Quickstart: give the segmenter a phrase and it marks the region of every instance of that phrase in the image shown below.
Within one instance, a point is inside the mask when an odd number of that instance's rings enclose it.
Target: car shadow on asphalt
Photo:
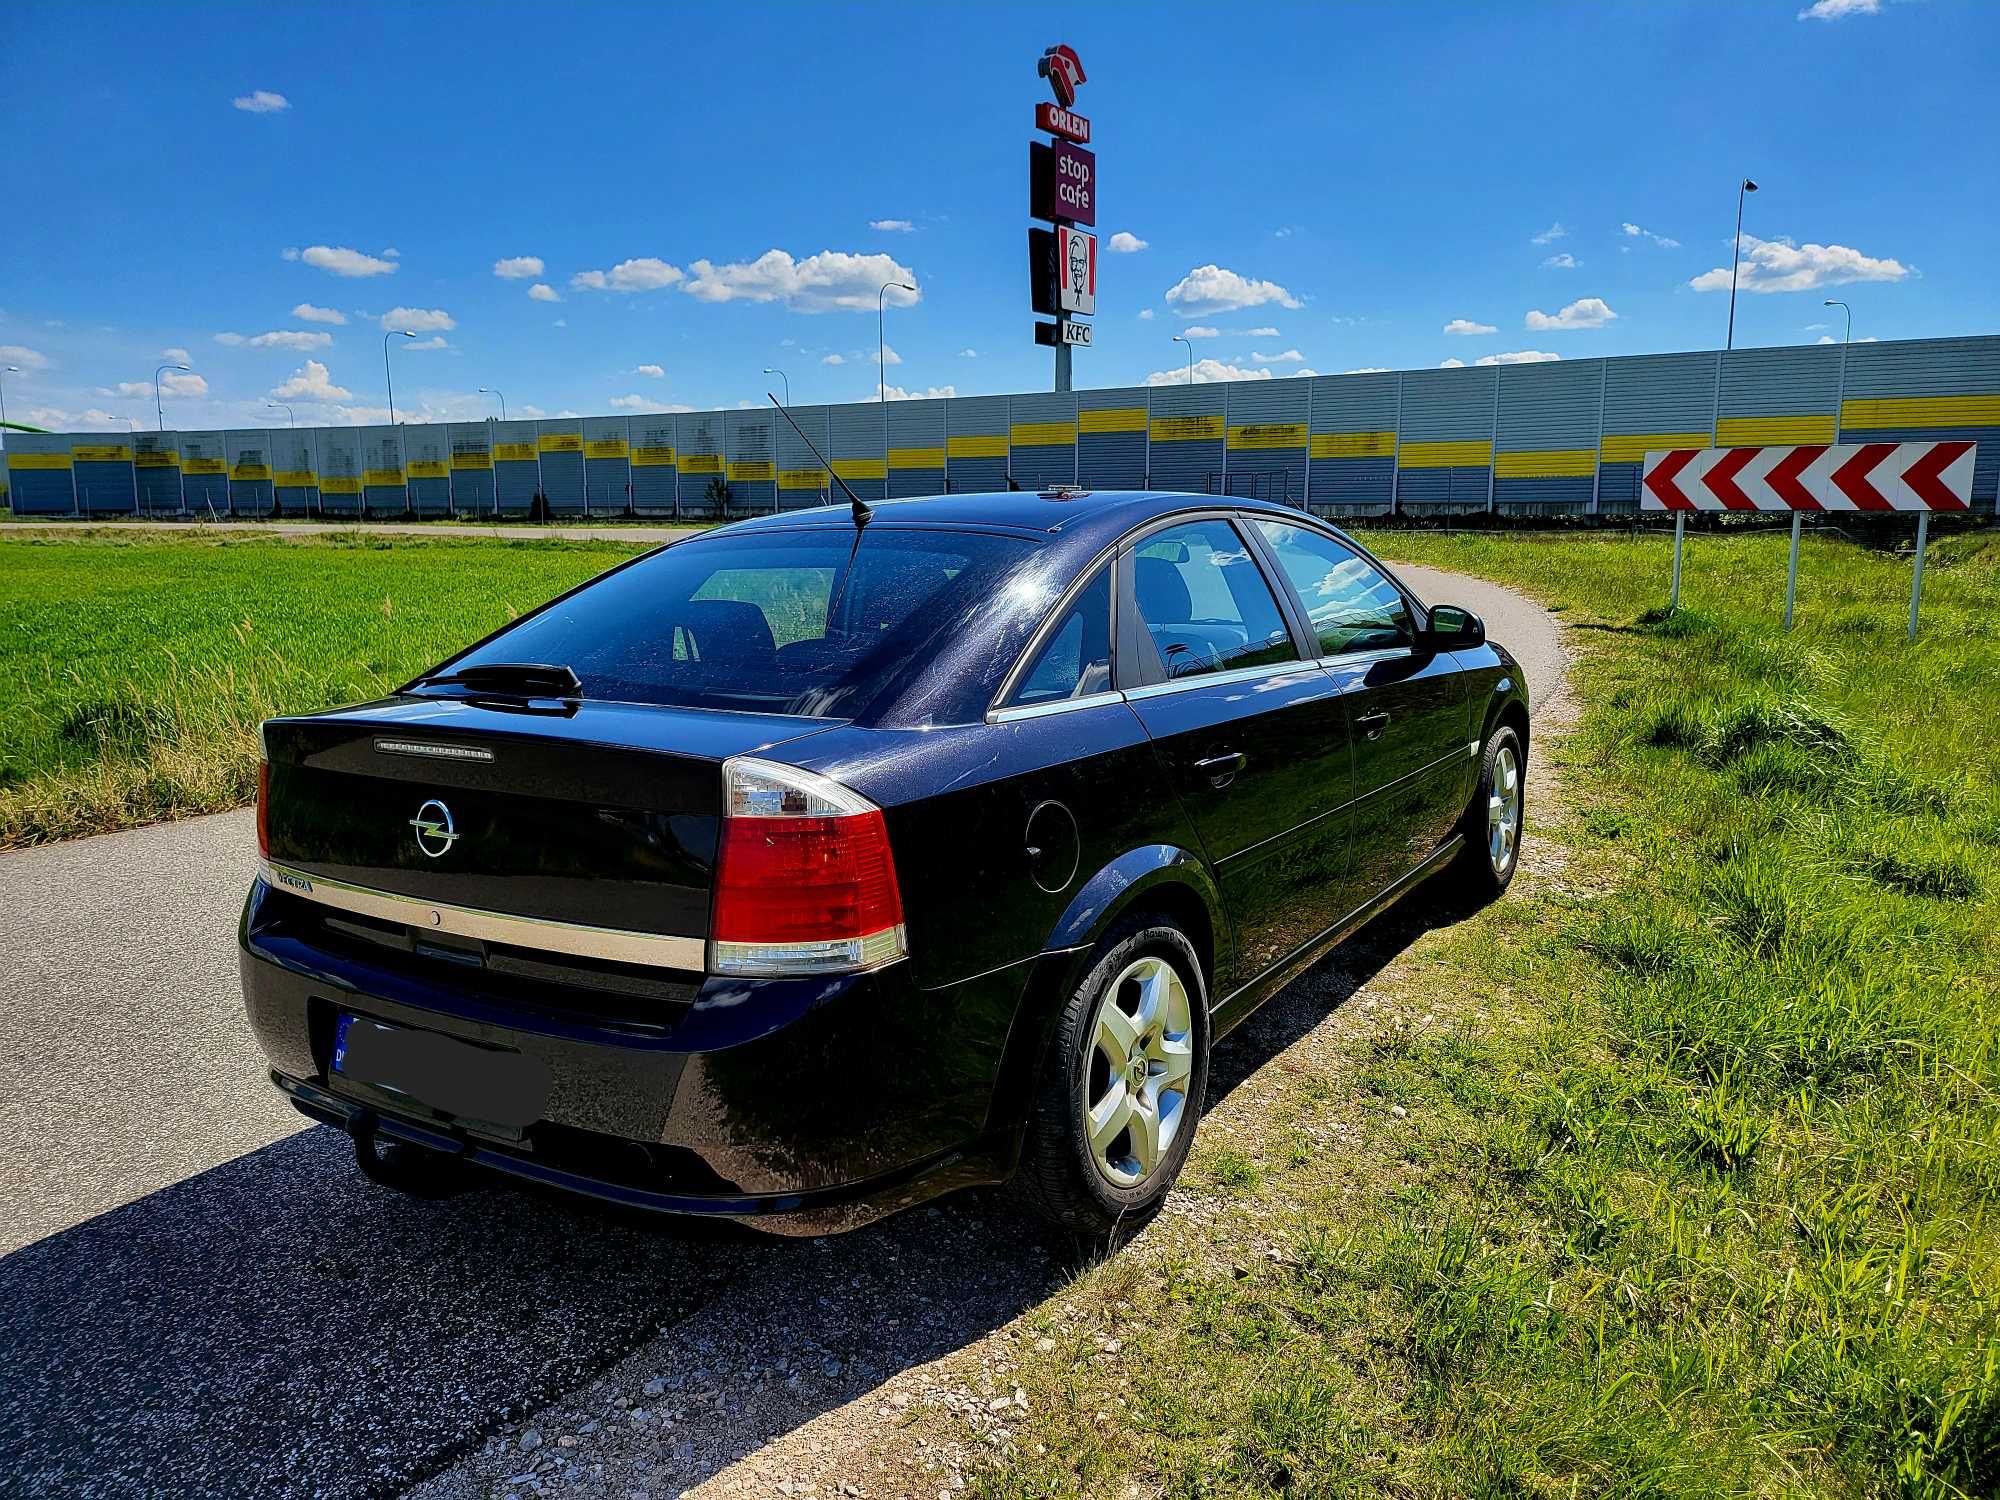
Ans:
[[[673,1380],[658,1401],[655,1478],[690,1485],[810,1418],[862,1395],[901,1371],[969,1344],[1047,1296],[1073,1269],[1002,1192],[973,1191],[837,1238],[793,1241],[632,1217],[498,1188],[432,1201],[406,1198],[360,1179],[346,1136],[315,1126],[0,1258],[0,1339],[11,1373],[0,1399],[0,1470],[26,1493],[391,1493],[434,1473],[494,1431],[586,1386],[654,1337],[665,1336],[658,1364]],[[1210,1107],[1304,1034],[1426,930],[1463,914],[1421,893],[1353,936],[1223,1041],[1212,1068]]]

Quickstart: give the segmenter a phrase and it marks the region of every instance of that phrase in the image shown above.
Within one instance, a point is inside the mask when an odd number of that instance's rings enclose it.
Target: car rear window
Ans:
[[[566,666],[577,673],[585,698],[671,706],[723,708],[813,716],[860,714],[902,674],[926,665],[942,644],[1036,548],[1024,540],[988,534],[874,527],[856,537],[849,529],[722,535],[683,542],[605,577],[523,621],[447,665],[451,672],[482,664],[532,662]]]

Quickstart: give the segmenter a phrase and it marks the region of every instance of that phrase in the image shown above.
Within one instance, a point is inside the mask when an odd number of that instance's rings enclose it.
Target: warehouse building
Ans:
[[[1992,513],[2000,474],[2000,337],[1969,337],[1366,373],[1305,378],[793,408],[793,416],[847,484],[865,499],[1058,484],[1223,493],[1289,502],[1338,519],[1401,513],[1628,514],[1638,509],[1640,465],[1649,449],[1964,439],[1978,443],[1973,508]],[[39,516],[206,515],[493,516],[615,514],[706,519],[826,503],[830,482],[804,441],[771,409],[391,426],[114,434],[9,434],[6,455],[14,513]]]

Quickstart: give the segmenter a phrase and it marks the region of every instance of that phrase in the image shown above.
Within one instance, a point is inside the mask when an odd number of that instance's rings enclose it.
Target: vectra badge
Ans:
[[[431,799],[423,803],[415,817],[408,821],[413,829],[418,848],[429,857],[439,857],[446,853],[458,837],[449,808],[439,800]]]

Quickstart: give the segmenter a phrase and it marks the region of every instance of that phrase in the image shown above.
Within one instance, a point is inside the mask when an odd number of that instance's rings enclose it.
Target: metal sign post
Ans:
[[[1675,513],[1674,545],[1669,607],[1670,612],[1679,609],[1686,514],[1682,512]]]
[[[1916,539],[1912,588],[1908,626],[1908,639],[1914,641],[1918,631],[1920,603],[1928,528],[1929,510],[1919,512]]]
[[[1803,517],[1803,512],[1794,511],[1792,518],[1784,611],[1784,629],[1789,632],[1793,625],[1799,555]]]

